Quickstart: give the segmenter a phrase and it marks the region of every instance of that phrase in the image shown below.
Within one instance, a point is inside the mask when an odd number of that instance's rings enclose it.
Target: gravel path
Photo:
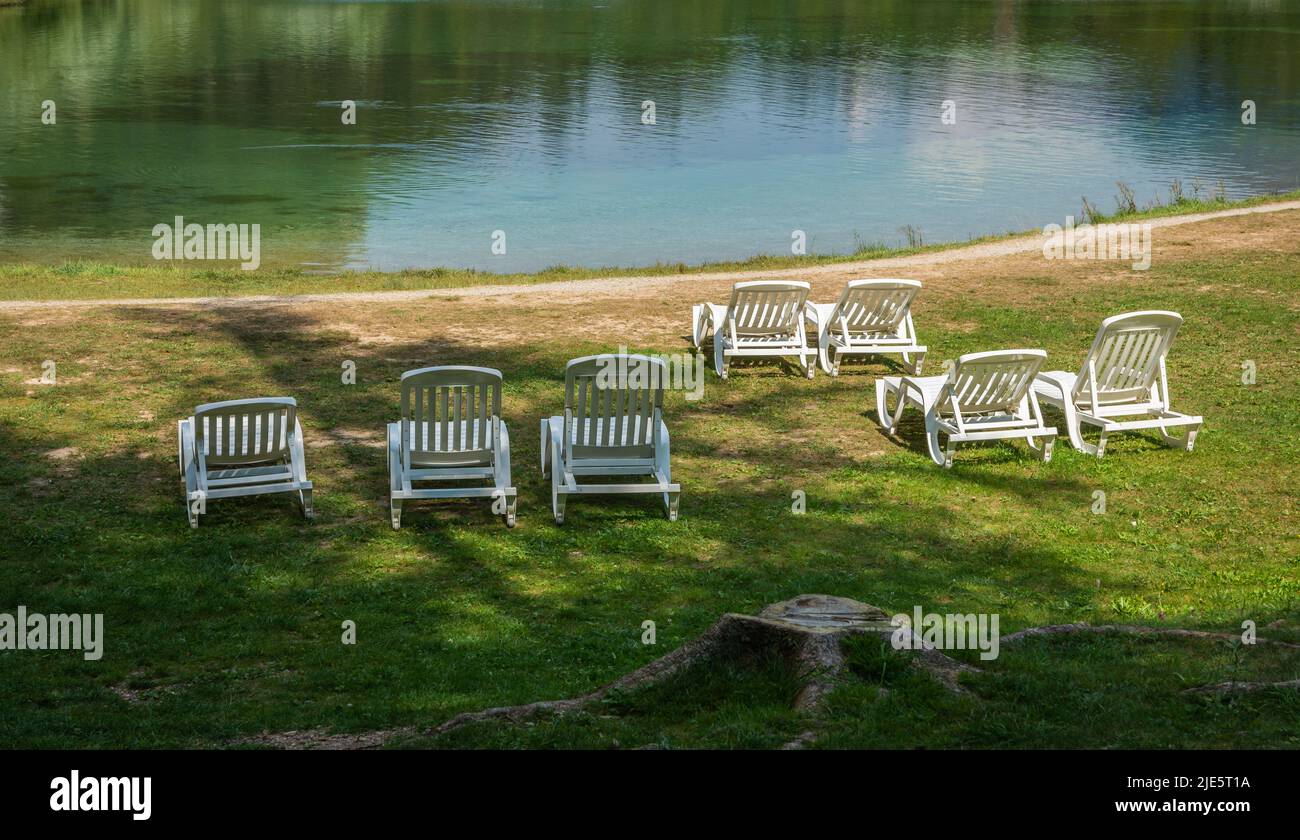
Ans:
[[[1042,248],[1043,237],[1038,233],[1008,239],[913,255],[781,269],[679,274],[656,276],[620,276],[528,284],[509,284],[424,290],[326,293],[284,296],[192,297],[64,300],[0,301],[0,311],[94,307],[185,306],[256,307],[332,302],[398,302],[440,297],[486,297],[504,295],[546,296],[590,292],[638,291],[685,282],[736,281],[770,278],[808,278],[848,272],[880,273],[886,269],[909,268],[992,258],[1036,251]],[[1261,213],[1272,213],[1300,209],[1300,201],[1288,201],[1219,211],[1173,216],[1147,220],[1153,229],[1179,226],[1217,219]]]

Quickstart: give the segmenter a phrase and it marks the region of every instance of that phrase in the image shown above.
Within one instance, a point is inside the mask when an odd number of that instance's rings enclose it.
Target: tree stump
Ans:
[[[488,709],[456,716],[432,730],[438,735],[471,723],[500,719],[518,722],[538,713],[574,711],[601,700],[613,692],[635,690],[656,684],[691,667],[713,661],[750,662],[776,654],[804,681],[793,706],[800,711],[815,712],[845,669],[844,640],[865,633],[888,641],[898,632],[912,633],[910,628],[894,627],[888,614],[880,608],[843,597],[811,594],[768,605],[756,616],[731,613],[723,614],[707,632],[672,652],[592,692],[579,697]],[[911,665],[933,675],[948,691],[963,692],[957,680],[961,672],[978,672],[976,668],[957,662],[925,644],[913,633]]]

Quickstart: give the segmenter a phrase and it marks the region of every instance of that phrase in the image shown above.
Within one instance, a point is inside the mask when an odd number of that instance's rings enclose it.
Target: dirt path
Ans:
[[[994,258],[1037,251],[1043,247],[1043,237],[1039,234],[1030,234],[1007,239],[914,255],[782,269],[680,274],[657,276],[620,276],[530,284],[509,284],[425,290],[323,293],[286,296],[196,297],[15,301],[0,301],[0,311],[105,307],[172,306],[264,307],[270,305],[290,305],[339,302],[398,302],[451,297],[455,298],[524,295],[541,298],[578,293],[604,293],[634,290],[638,292],[685,282],[737,281],[770,278],[794,278],[807,279],[857,272],[881,273],[886,270],[923,267]],[[1238,216],[1300,210],[1300,201],[1287,201],[1219,211],[1164,217],[1137,222],[1150,224],[1154,230]]]

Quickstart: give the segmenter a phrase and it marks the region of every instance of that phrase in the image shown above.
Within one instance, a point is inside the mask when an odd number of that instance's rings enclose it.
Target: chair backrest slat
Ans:
[[[850,281],[842,294],[836,310],[832,315],[831,328],[838,326],[838,318],[843,317],[846,321],[850,332],[854,334],[870,334],[897,335],[909,312],[911,304],[922,284],[918,281],[901,279],[870,279]]]
[[[408,442],[413,429],[415,435],[422,436],[425,428],[427,390],[412,382],[411,387],[402,387],[402,416],[403,420],[409,419],[412,426],[403,428],[403,441]],[[427,446],[422,439],[418,439],[413,442],[413,448],[423,449]]]
[[[296,426],[296,403],[292,398],[278,397],[228,401],[201,405],[196,408],[194,425],[196,450],[208,466],[231,466],[280,461],[288,457],[291,436]]]
[[[581,458],[651,458],[655,455],[653,430],[662,410],[663,390],[667,377],[667,366],[662,360],[637,354],[607,354],[571,360],[566,369],[564,442],[566,459]]]
[[[803,316],[804,305],[809,291],[809,284],[801,281],[774,282],[770,281],[749,281],[735,284],[729,306],[729,316],[733,321],[737,335],[756,337],[794,334]]]
[[[262,414],[263,433],[262,440],[263,445],[262,452],[268,452],[272,451],[273,446],[278,442],[279,432],[277,425],[277,419],[281,416],[280,412],[268,411]]]
[[[1073,397],[1076,403],[1085,405],[1090,403],[1093,397],[1089,376],[1090,362],[1096,374],[1096,398],[1099,405],[1149,399],[1164,360],[1182,322],[1182,316],[1170,311],[1140,311],[1109,317],[1103,321],[1076,382]]]
[[[949,377],[954,395],[963,414],[996,411],[1015,412],[1025,397],[1046,356],[1045,350],[1015,350],[968,354],[959,358]]]
[[[496,449],[499,433],[502,375],[494,369],[465,366],[437,366],[404,372],[401,382],[401,444],[404,463],[432,461],[454,463],[458,460],[485,460]]]

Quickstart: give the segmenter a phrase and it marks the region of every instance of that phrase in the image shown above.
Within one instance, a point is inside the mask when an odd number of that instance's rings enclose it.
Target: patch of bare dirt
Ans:
[[[352,445],[358,445],[373,448],[385,448],[384,430],[364,429],[330,428],[314,429],[312,435],[305,435],[305,444],[307,448],[319,448],[337,444]]]

